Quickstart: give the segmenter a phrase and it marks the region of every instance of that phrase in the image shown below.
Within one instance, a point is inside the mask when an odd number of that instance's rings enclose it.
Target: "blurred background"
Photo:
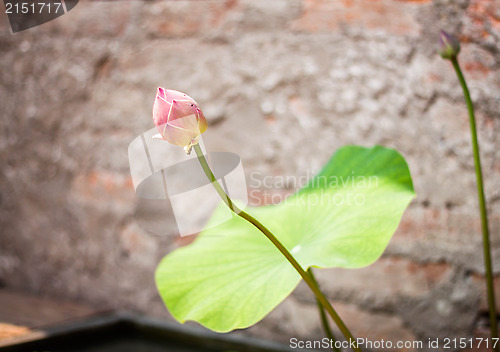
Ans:
[[[151,112],[157,86],[183,91],[197,100],[210,124],[203,138],[209,150],[240,154],[253,203],[270,203],[273,194],[284,195],[294,192],[294,184],[265,188],[250,177],[313,175],[338,147],[348,144],[381,145],[398,149],[408,162],[418,196],[410,206],[381,260],[363,270],[317,270],[318,280],[354,335],[379,340],[405,340],[478,335],[485,329],[487,311],[479,216],[467,111],[452,65],[435,53],[441,28],[458,36],[462,43],[460,59],[475,104],[496,272],[497,300],[500,309],[500,44],[500,2],[496,0],[183,0],[173,1],[81,1],[70,13],[38,27],[12,34],[5,11],[0,17],[0,283],[4,291],[28,294],[57,301],[72,301],[100,309],[125,309],[171,319],[156,290],[153,275],[160,258],[191,239],[179,236],[171,208],[137,199],[132,183],[126,149],[135,137],[153,127]],[[286,343],[291,336],[307,339],[323,337],[313,297],[302,283],[297,290],[260,323],[243,333]]]

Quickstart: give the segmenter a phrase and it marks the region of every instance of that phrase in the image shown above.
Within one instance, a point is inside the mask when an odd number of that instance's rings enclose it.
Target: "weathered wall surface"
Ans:
[[[318,170],[336,148],[346,144],[383,145],[398,149],[408,161],[418,196],[405,215],[383,258],[362,270],[326,270],[318,273],[319,280],[355,335],[376,339],[407,340],[474,335],[482,330],[486,306],[480,230],[466,107],[451,65],[435,53],[440,28],[458,34],[464,45],[460,57],[476,108],[496,268],[500,274],[500,61],[500,3],[494,0],[427,1],[297,0],[210,0],[206,1],[118,2],[82,2],[64,17],[24,32],[11,35],[6,16],[1,16],[0,46],[2,53],[0,76],[0,279],[4,285],[49,296],[71,298],[106,307],[127,308],[167,316],[153,283],[153,270],[163,254],[186,242],[176,235],[176,223],[170,210],[136,200],[129,173],[127,148],[133,137],[153,127],[150,114],[157,85],[187,92],[199,102],[209,121],[209,132],[203,138],[211,150],[232,151],[241,155],[247,177],[257,172],[262,176],[306,175]],[[303,285],[249,333],[285,342],[291,336],[310,339],[323,336],[312,297]],[[267,202],[271,194],[288,194],[290,189],[265,189],[249,182]],[[500,276],[498,280],[498,299],[500,312]]]

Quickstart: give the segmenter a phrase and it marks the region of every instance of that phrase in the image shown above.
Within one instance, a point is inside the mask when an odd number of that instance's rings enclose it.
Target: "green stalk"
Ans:
[[[353,336],[338,314],[336,312],[328,300],[311,278],[292,255],[283,245],[265,226],[252,216],[237,207],[223,189],[217,180],[208,164],[199,144],[193,146],[201,166],[207,177],[225,204],[236,214],[252,224],[264,234],[292,265],[304,280],[313,292],[318,300],[331,317],[345,337],[353,345],[356,352],[362,352]]]
[[[466,82],[461,70],[456,56],[452,56],[451,60],[463,90],[464,97],[468,108],[471,135],[474,158],[475,169],[477,184],[477,189],[479,204],[481,219],[482,235],[485,269],[486,273],[487,295],[489,308],[490,328],[491,339],[498,338],[497,320],[493,279],[493,270],[492,266],[490,242],[486,204],[485,199],[483,185],[483,180],[478,143],[474,110]],[[498,343],[494,351],[499,351]]]
[[[336,352],[341,352],[339,348],[335,346],[335,343],[336,339],[332,331],[323,307],[320,302],[316,299],[317,304],[323,329],[326,335],[331,342],[332,350]],[[319,286],[311,268],[310,267],[307,271],[315,285],[319,288]]]

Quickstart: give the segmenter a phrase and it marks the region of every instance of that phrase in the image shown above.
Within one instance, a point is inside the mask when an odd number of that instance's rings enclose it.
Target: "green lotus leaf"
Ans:
[[[357,268],[369,265],[380,257],[397,227],[404,211],[415,195],[408,167],[404,159],[397,151],[377,146],[370,148],[355,146],[346,146],[336,152],[318,175],[311,179],[308,185],[279,204],[254,208],[244,209],[266,226],[294,256],[305,270],[311,266],[322,268],[332,267]],[[156,281],[159,292],[171,314],[180,322],[195,321],[214,331],[223,332],[249,327],[262,319],[294,290],[301,277],[266,237],[251,224],[239,217],[235,216],[229,220],[203,231],[192,244],[178,249],[164,257],[156,270]],[[215,223],[222,217],[228,214],[222,203],[210,220]]]

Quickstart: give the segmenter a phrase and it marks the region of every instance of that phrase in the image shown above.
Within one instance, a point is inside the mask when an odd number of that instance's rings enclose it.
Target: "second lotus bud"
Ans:
[[[455,58],[458,54],[460,50],[460,43],[458,39],[454,36],[442,30],[440,34],[440,39],[438,53],[445,59],[450,59]]]

